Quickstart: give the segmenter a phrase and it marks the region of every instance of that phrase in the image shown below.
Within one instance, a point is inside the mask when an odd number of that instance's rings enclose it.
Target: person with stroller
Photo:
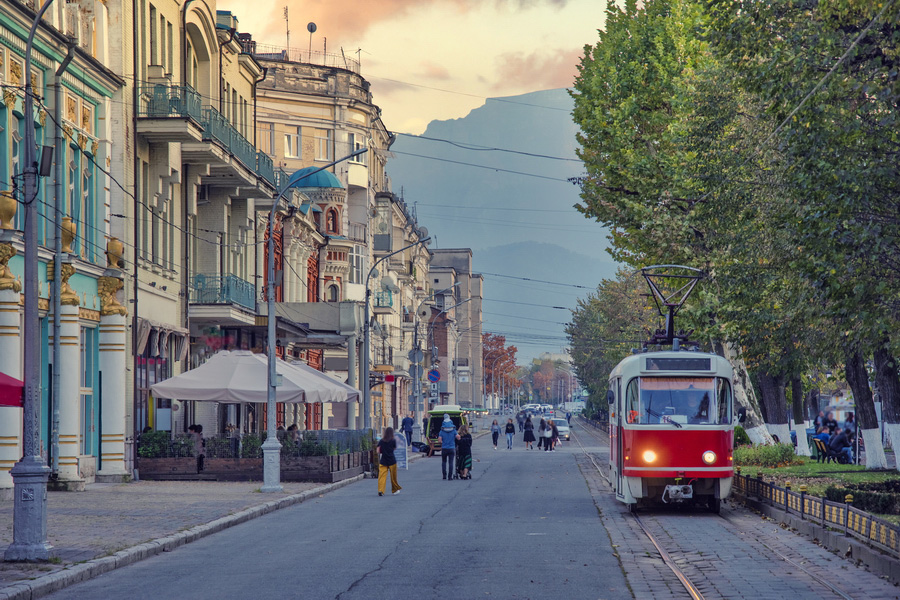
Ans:
[[[472,457],[472,447],[473,439],[466,425],[461,425],[458,437],[456,444],[457,448],[457,471],[459,479],[471,479]]]

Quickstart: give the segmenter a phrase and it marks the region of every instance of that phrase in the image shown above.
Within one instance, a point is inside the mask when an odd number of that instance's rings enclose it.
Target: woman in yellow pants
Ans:
[[[384,431],[383,435],[377,446],[378,453],[380,454],[379,466],[378,489],[378,496],[383,496],[385,491],[388,472],[390,475],[392,490],[392,494],[397,494],[402,489],[397,480],[397,468],[396,459],[394,453],[397,443],[394,437],[394,429],[388,426]]]

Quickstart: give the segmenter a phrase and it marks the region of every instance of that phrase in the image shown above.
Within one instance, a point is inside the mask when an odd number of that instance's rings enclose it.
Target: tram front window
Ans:
[[[678,427],[684,424],[708,425],[729,424],[731,419],[731,396],[730,385],[726,379],[711,377],[643,377],[632,379],[628,384],[626,394],[626,417],[628,422],[634,424],[671,424]]]

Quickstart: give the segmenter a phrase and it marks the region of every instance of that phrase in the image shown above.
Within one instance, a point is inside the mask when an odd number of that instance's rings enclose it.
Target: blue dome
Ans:
[[[304,173],[311,173],[317,170],[317,167],[306,167],[295,172],[291,177],[291,180],[301,176],[291,187],[300,188],[312,188],[316,187],[323,188],[343,188],[343,186],[333,173],[326,170],[322,170],[308,176],[303,176]]]

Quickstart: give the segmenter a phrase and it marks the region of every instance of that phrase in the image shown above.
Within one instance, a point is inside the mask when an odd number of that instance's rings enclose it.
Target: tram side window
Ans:
[[[730,384],[727,379],[717,378],[718,416],[718,424],[730,424],[732,421],[732,393]]]
[[[640,403],[639,384],[639,379],[632,379],[628,384],[626,389],[625,406],[625,414],[627,422],[631,424],[646,422],[641,420],[642,412]]]

